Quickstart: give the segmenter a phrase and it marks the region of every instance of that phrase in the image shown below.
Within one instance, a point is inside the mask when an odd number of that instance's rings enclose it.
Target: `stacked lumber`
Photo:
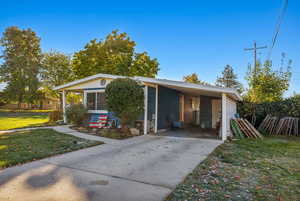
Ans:
[[[231,119],[231,121],[230,123],[232,131],[235,137],[240,138],[263,138],[259,131],[255,129],[253,125],[247,120],[242,118],[234,118],[236,119]]]
[[[258,130],[272,135],[276,133],[276,129],[279,119],[276,117],[270,116],[272,115],[267,115],[258,128]]]
[[[293,136],[291,135],[298,136],[299,134],[299,120],[298,118],[290,117],[284,117],[280,119],[276,117],[272,117],[271,115],[267,115],[259,127],[259,130],[270,135],[284,135]]]
[[[240,138],[245,138],[245,137],[241,130],[240,129],[238,124],[236,120],[235,119],[231,119],[230,124],[231,125],[231,129],[235,137]]]

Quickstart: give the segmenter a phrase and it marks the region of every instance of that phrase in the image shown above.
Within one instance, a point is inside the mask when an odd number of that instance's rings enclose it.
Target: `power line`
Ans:
[[[279,32],[283,19],[287,9],[288,4],[288,0],[284,0],[282,9],[281,10],[278,17],[277,22],[275,26],[275,27],[271,43],[268,55],[267,60],[270,60],[273,48],[274,48]]]

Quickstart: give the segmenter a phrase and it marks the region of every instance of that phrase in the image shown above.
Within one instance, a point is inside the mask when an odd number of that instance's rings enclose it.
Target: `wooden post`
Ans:
[[[83,93],[83,104],[87,109],[87,94],[85,90]]]
[[[158,127],[158,85],[156,85],[156,94],[155,99],[156,97],[155,102],[155,128],[154,132],[157,133]]]
[[[226,94],[224,93],[222,93],[222,130],[221,128],[222,132],[222,140],[225,141],[227,137],[227,113],[226,108],[227,110],[226,105]]]
[[[62,99],[63,113],[63,119],[64,123],[67,123],[66,110],[66,93],[64,89],[62,92]]]

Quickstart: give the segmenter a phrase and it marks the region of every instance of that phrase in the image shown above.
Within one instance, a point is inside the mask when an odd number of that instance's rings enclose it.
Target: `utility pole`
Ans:
[[[264,49],[268,47],[266,46],[257,47],[256,42],[255,40],[254,42],[254,47],[252,48],[246,48],[243,50],[248,51],[254,51],[254,69],[255,73],[256,71],[257,65],[256,67],[257,61],[257,49]]]
[[[254,66],[253,71],[254,69],[253,76],[256,77],[257,71],[257,49],[264,49],[268,47],[266,46],[257,47],[256,42],[255,40],[254,42],[254,47],[252,48],[246,48],[243,50],[248,51],[254,51]],[[256,118],[255,112],[256,110],[254,106],[254,108],[252,118],[252,124],[255,124]]]

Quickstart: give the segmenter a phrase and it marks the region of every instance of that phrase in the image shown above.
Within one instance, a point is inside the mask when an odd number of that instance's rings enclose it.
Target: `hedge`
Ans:
[[[240,116],[247,119],[251,122],[252,117],[254,112],[252,111],[255,111],[256,120],[255,122],[255,126],[259,126],[259,125],[268,113],[269,115],[280,117],[288,117],[286,116],[300,118],[300,95],[295,95],[293,96],[285,99],[281,101],[275,102],[267,102],[258,104],[247,102],[245,101],[238,104],[238,112]]]

